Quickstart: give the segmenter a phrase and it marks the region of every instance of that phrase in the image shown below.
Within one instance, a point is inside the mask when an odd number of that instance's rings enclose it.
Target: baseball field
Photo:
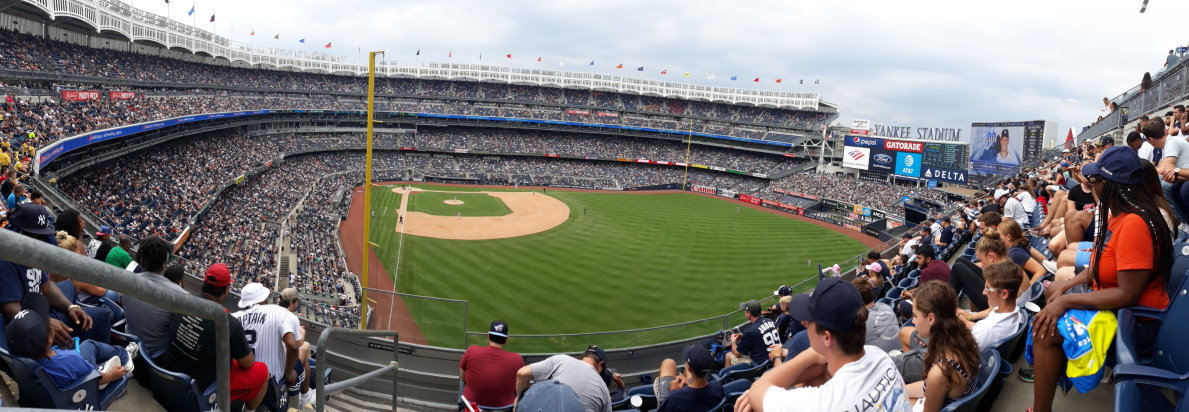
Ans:
[[[844,229],[718,197],[684,192],[606,192],[425,185],[373,185],[370,243],[379,268],[371,268],[371,288],[450,300],[405,296],[397,298],[369,291],[373,306],[372,327],[402,329],[402,339],[451,348],[484,341],[488,324],[494,319],[506,320],[513,335],[548,335],[511,339],[508,349],[523,352],[580,350],[591,344],[617,348],[652,344],[718,331],[725,322],[719,316],[737,309],[742,301],[770,296],[775,288],[816,275],[817,264],[832,265],[859,254],[878,242]],[[351,213],[342,233],[349,260],[361,260],[349,236],[363,236],[349,226],[361,224],[362,188],[356,190]],[[645,328],[686,322],[683,326],[631,333],[601,334],[595,332]],[[589,335],[555,337],[551,335],[578,333]],[[742,322],[738,314],[729,323]],[[464,330],[477,333],[465,338]]]

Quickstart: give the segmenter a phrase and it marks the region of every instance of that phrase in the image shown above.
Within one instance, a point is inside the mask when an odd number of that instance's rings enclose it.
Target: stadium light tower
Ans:
[[[370,256],[370,230],[371,204],[370,199],[372,182],[373,162],[372,150],[373,146],[373,135],[376,56],[385,54],[384,50],[369,52],[368,90],[367,113],[365,166],[364,205],[363,251],[362,270],[362,295],[360,301],[361,308],[360,329],[366,329],[368,317],[368,303],[367,296],[369,260]]]

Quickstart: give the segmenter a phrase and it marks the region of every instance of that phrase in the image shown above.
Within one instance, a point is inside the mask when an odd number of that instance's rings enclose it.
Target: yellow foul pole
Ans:
[[[383,54],[383,52],[369,52],[368,96],[367,107],[366,142],[365,166],[364,203],[364,222],[363,235],[362,286],[363,295],[360,300],[361,308],[361,320],[360,325],[361,329],[366,329],[368,316],[367,292],[370,251],[371,192],[373,167],[372,162],[374,107],[375,70],[376,54]]]

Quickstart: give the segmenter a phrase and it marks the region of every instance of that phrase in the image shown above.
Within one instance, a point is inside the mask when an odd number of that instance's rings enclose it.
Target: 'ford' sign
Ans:
[[[885,172],[892,173],[895,166],[895,156],[894,152],[889,152],[881,150],[872,150],[871,155],[870,170]]]

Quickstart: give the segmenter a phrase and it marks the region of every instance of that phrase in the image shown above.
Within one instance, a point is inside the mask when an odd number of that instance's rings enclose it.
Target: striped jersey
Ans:
[[[255,351],[255,360],[266,364],[271,377],[275,380],[283,379],[285,374],[286,351],[284,344],[283,336],[288,333],[292,333],[295,340],[301,340],[300,323],[298,317],[285,308],[277,305],[266,304],[259,304],[232,314],[242,323],[247,342]]]

